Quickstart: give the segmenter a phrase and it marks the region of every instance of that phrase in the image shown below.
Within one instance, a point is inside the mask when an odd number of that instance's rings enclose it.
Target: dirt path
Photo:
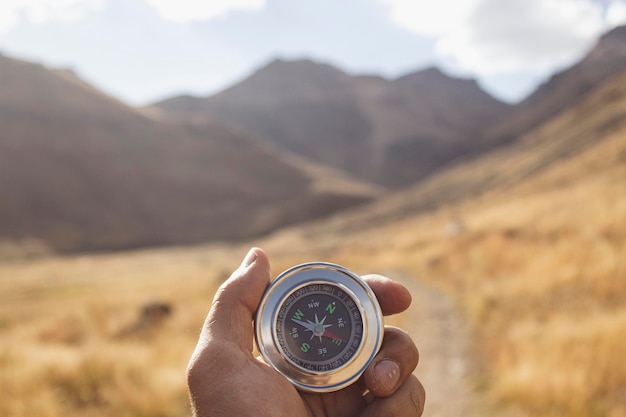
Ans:
[[[405,315],[405,326],[420,350],[420,361],[416,373],[425,387],[427,395],[425,410],[423,416],[428,417],[469,417],[477,415],[480,401],[471,386],[470,376],[477,366],[471,356],[471,346],[469,329],[453,302],[444,294],[420,284],[415,280],[401,274],[389,274],[395,279],[403,283],[410,291],[413,297],[412,305]]]

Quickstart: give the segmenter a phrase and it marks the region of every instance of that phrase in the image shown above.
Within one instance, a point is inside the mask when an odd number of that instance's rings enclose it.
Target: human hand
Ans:
[[[381,350],[357,383],[332,393],[316,394],[300,392],[280,374],[258,358],[253,357],[253,318],[265,290],[270,282],[270,265],[266,254],[261,249],[255,248],[249,252],[241,265],[217,291],[187,371],[188,384],[194,416],[201,417],[217,416],[306,417],[355,417],[386,416],[391,417],[420,416],[423,410],[425,395],[422,385],[412,373],[418,362],[418,351],[409,336],[403,330],[386,326]],[[399,284],[381,276],[363,276],[375,293],[385,316],[406,310],[412,300],[409,292]]]

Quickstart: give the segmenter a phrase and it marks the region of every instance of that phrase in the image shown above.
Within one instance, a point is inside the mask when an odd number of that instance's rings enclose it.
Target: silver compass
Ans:
[[[280,274],[271,284],[262,298],[255,320],[256,337],[259,350],[266,362],[283,375],[300,390],[314,392],[332,392],[348,386],[360,377],[380,349],[383,335],[383,315],[374,293],[364,280],[344,267],[328,263],[315,262],[296,266]]]

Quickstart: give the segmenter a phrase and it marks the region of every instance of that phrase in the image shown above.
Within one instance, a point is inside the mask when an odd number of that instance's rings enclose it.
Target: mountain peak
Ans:
[[[278,57],[272,60],[266,65],[261,68],[272,68],[289,67],[293,68],[316,67],[328,67],[329,65],[313,61],[312,59],[307,58],[293,59],[289,59]]]
[[[270,102],[288,102],[294,98],[303,96],[314,97],[324,96],[324,94],[332,94],[340,96],[350,94],[351,86],[350,76],[338,69],[330,65],[316,62],[308,59],[293,60],[275,59],[259,69],[240,83],[217,95],[229,101],[246,102],[254,102],[266,104]]]
[[[445,78],[445,79],[452,78],[447,75],[441,71],[438,67],[432,66],[434,67],[428,67],[424,69],[413,71],[398,78],[397,80],[409,79],[414,78],[436,78],[440,79]]]
[[[335,78],[348,78],[347,74],[334,66],[324,63],[316,62],[310,59],[287,60],[282,58],[276,58],[256,71],[249,79],[257,78],[261,77],[265,78],[274,79],[278,78],[286,81],[296,79],[303,82],[307,82],[307,79],[313,81],[321,78],[323,81],[327,81],[328,77]]]
[[[611,41],[618,40],[624,42],[626,42],[626,25],[622,26],[619,26],[614,28],[608,32],[603,35],[600,39],[600,42],[605,41]]]
[[[621,61],[626,55],[626,26],[621,26],[613,29],[602,36],[598,41],[595,47],[585,59],[580,63],[583,64],[598,61],[602,63],[605,61]]]
[[[464,85],[466,88],[479,89],[480,88],[474,79],[453,77],[445,73],[436,67],[431,67],[417,71],[409,73],[394,80],[394,83],[398,84],[404,87],[417,88],[421,88],[430,87],[438,85],[442,85],[451,86],[455,88],[462,88]]]

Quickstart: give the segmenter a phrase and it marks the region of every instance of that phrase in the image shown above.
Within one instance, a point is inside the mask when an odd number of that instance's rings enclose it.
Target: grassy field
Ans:
[[[178,416],[188,414],[186,390],[184,384],[184,371],[213,292],[226,273],[224,268],[237,265],[221,265],[219,247],[208,251],[175,251],[44,259],[25,263],[13,262],[0,265],[0,390],[3,394],[0,400],[0,416]],[[158,325],[140,327],[124,337],[125,330],[137,323],[141,306],[154,301],[169,303],[174,309],[171,318]]]
[[[492,415],[626,417],[626,149],[623,131],[571,162],[567,161],[518,187],[416,217],[412,217],[368,230],[312,235],[309,229],[292,229],[255,243],[268,249],[276,273],[293,264],[314,259],[342,263],[358,272],[403,270],[421,280],[437,286],[452,296],[473,326],[484,372],[475,377],[480,390],[493,401]],[[188,414],[184,370],[215,289],[239,263],[251,243],[239,246],[208,246],[114,254],[4,261],[0,264],[0,415],[8,417],[37,416],[178,416]],[[155,325],[137,326],[141,306],[156,301],[167,303],[174,309],[171,317]]]

